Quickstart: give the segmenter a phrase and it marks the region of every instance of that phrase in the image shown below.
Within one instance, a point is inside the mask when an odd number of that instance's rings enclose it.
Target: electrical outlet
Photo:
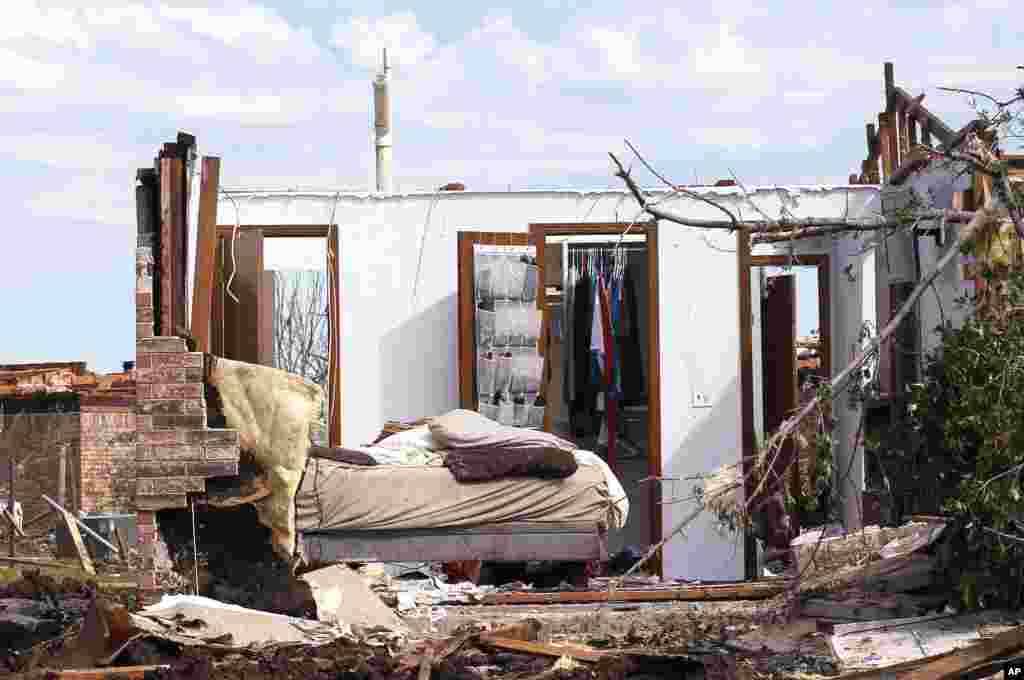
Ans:
[[[711,407],[711,399],[708,393],[699,390],[693,392],[692,406],[695,408],[707,408]]]

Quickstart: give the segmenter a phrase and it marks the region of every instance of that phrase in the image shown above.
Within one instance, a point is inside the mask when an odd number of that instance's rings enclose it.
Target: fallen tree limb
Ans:
[[[843,218],[791,218],[744,220],[732,217],[727,220],[702,219],[685,217],[650,203],[632,177],[615,155],[610,153],[611,158],[617,167],[616,176],[622,179],[642,209],[653,217],[689,227],[733,231],[740,228],[748,229],[752,234],[780,232],[799,232],[805,229],[820,228],[832,233],[900,228],[908,226],[907,220],[876,218],[859,219]],[[970,211],[936,209],[915,211],[914,219],[945,219],[950,222],[967,222],[974,218],[974,213]],[[722,209],[716,202],[692,192],[675,189],[679,192]],[[821,234],[808,234],[800,237],[816,236]]]

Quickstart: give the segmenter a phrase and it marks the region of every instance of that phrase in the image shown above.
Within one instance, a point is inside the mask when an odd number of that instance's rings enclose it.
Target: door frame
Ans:
[[[830,285],[831,266],[829,255],[821,253],[794,255],[751,255],[750,230],[740,229],[737,233],[739,315],[741,410],[741,467],[744,478],[744,497],[749,498],[754,490],[750,482],[750,472],[757,454],[757,441],[754,420],[753,376],[751,271],[754,267],[777,266],[817,266],[818,285],[819,334],[821,347],[821,375],[830,380],[832,375],[831,302]],[[756,551],[752,536],[747,534],[745,544],[745,571],[747,580],[757,578]]]
[[[217,242],[228,244],[233,240],[236,231],[257,235],[256,255],[260,281],[258,301],[256,312],[261,335],[269,333],[271,321],[273,301],[263,293],[263,261],[264,241],[268,238],[323,238],[326,242],[327,261],[325,265],[327,273],[329,330],[328,337],[329,362],[327,395],[328,403],[328,442],[331,447],[341,446],[342,426],[341,356],[340,351],[341,325],[339,263],[338,250],[338,232],[336,224],[301,225],[249,225],[220,225],[216,227]],[[223,316],[225,301],[214,296],[211,314]],[[270,352],[270,348],[261,347],[260,354],[265,355]],[[211,337],[215,329],[211,322]]]
[[[658,272],[658,226],[656,221],[632,223],[530,223],[529,228],[530,243],[535,246],[538,263],[543,263],[546,236],[619,236],[628,228],[630,233],[645,234],[648,257],[648,275],[647,282],[649,317],[649,327],[646,368],[648,380],[648,487],[650,515],[648,519],[650,535],[653,545],[662,540],[663,524],[660,484],[656,481],[662,477],[661,425],[660,338],[660,314]],[[539,285],[538,305],[545,311],[546,286]],[[655,572],[662,575],[662,556],[660,551],[653,559]],[[546,415],[545,428],[549,426]]]

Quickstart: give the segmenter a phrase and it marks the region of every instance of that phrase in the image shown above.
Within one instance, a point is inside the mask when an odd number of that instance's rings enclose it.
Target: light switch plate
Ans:
[[[695,408],[708,408],[712,406],[710,395],[706,392],[697,390],[693,392],[692,406]]]

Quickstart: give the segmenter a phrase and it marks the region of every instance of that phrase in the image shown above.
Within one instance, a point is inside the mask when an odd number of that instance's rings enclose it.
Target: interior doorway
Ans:
[[[760,448],[785,420],[814,397],[819,386],[831,378],[831,358],[828,255],[805,255],[792,258],[788,256],[752,256],[748,262],[748,280],[741,292],[748,295],[750,315],[746,317],[747,329],[741,328],[741,349],[751,372],[750,387],[743,390],[744,429],[752,432],[752,441],[746,438],[744,456],[758,461]],[[827,509],[828,493],[817,494],[813,473],[816,419],[806,419],[801,428],[803,448],[792,438],[785,442],[774,467],[775,471],[789,470],[784,481],[789,495],[798,501],[812,494],[819,499],[815,511],[790,512],[791,531],[798,532],[800,526],[819,522]]]
[[[641,550],[661,539],[662,531],[661,495],[657,480],[661,474],[660,382],[658,312],[657,228],[655,223],[610,224],[531,224],[528,233],[459,232],[459,386],[461,407],[488,413],[499,422],[544,428],[602,456],[619,478],[629,498],[630,509],[625,529],[610,534],[608,549],[613,554],[628,546]],[[495,281],[482,277],[484,257],[504,257],[517,294],[509,308],[531,318],[540,311],[539,331],[524,333],[513,332],[517,324],[501,323],[497,299],[489,304],[485,295],[478,310],[481,284],[493,289]],[[595,317],[593,295],[603,288],[607,297],[608,331],[616,330],[603,346],[613,348],[610,366],[618,362],[613,398],[599,397],[610,386],[598,382],[601,370],[591,372],[592,340]],[[528,375],[518,388],[516,358],[525,355],[523,365],[532,365],[535,353],[542,361],[537,395],[530,392],[534,376]],[[502,358],[510,360],[512,379],[499,378]],[[586,279],[589,293],[577,299],[576,285]],[[595,289],[593,282],[599,272],[606,284]],[[571,301],[581,300],[580,314]],[[517,415],[521,409],[529,415],[521,420]],[[660,574],[660,561],[650,567]],[[512,386],[497,391],[493,385]]]
[[[217,229],[217,246],[214,264],[210,346],[212,353],[225,358],[281,368],[311,379],[324,387],[326,399],[320,425],[312,435],[319,441],[325,441],[331,446],[341,446],[340,299],[336,225],[220,225]]]
[[[614,553],[628,547],[643,551],[661,538],[661,511],[657,477],[661,476],[656,227],[648,224],[635,226],[624,236],[625,225],[531,225],[531,238],[538,248],[542,277],[540,303],[545,311],[547,376],[545,428],[604,458],[623,484],[630,501],[630,512],[625,529],[610,536],[609,551]]]

